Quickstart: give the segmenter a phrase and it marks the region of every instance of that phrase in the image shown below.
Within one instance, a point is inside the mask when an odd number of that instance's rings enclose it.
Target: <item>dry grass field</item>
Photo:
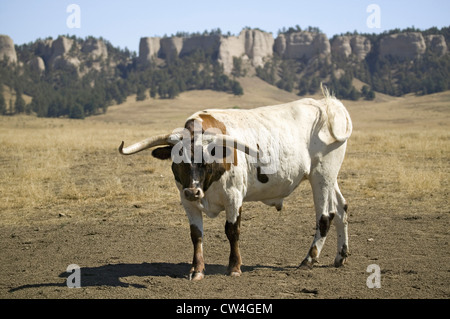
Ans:
[[[124,105],[110,107],[108,113],[83,120],[41,119],[30,116],[0,117],[0,200],[0,298],[445,298],[450,298],[450,251],[449,247],[450,205],[450,91],[422,97],[412,96],[397,98],[379,95],[375,101],[344,102],[354,121],[354,132],[349,141],[347,154],[339,178],[340,187],[349,204],[350,257],[348,264],[338,270],[332,266],[336,247],[336,235],[332,228],[318,265],[311,272],[296,269],[308,250],[315,228],[312,198],[309,183],[302,184],[286,201],[281,213],[260,203],[244,203],[241,236],[243,274],[239,279],[225,276],[229,250],[224,228],[224,214],[215,219],[205,219],[205,243],[206,279],[193,284],[187,280],[192,254],[188,223],[182,208],[170,169],[170,162],[153,159],[148,151],[129,157],[119,156],[117,148],[122,140],[129,143],[182,126],[185,118],[196,110],[214,107],[234,107],[247,108],[290,101],[299,98],[269,86],[254,78],[245,78],[243,84],[246,95],[239,97],[209,91],[184,93],[175,100],[148,100],[134,103],[132,96]],[[77,263],[81,268],[81,289],[69,289],[66,285],[66,267]],[[375,263],[381,268],[381,288],[368,288],[366,267]]]

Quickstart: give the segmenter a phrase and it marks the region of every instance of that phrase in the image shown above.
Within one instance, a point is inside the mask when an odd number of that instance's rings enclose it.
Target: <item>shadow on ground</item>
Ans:
[[[132,276],[145,277],[160,277],[183,278],[187,279],[191,265],[187,263],[143,263],[139,264],[109,264],[97,267],[81,267],[80,274],[81,287],[93,287],[98,286],[121,287],[147,288],[145,285],[125,283],[119,279]],[[57,277],[65,279],[59,282],[51,283],[26,284],[10,289],[10,293],[24,289],[44,287],[67,287],[67,280],[71,273],[63,272]],[[226,272],[226,265],[207,264],[206,269],[206,275],[224,275]],[[286,268],[280,267],[254,265],[256,266],[242,266],[241,269],[244,272],[250,272],[256,269],[270,269],[276,271],[286,271]]]

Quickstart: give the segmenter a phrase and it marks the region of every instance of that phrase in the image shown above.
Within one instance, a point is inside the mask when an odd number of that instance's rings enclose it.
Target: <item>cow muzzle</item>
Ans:
[[[187,200],[192,201],[200,200],[204,197],[204,193],[202,189],[200,188],[185,188],[183,191],[184,196]]]

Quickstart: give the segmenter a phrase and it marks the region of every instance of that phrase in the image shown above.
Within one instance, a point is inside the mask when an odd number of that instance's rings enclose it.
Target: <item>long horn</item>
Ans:
[[[124,144],[123,140],[120,146],[119,145],[119,150],[120,154],[125,155],[130,155],[152,147],[164,145],[169,145],[173,144],[173,133],[168,133],[170,134],[164,134],[151,137],[129,146],[125,148],[124,149]]]

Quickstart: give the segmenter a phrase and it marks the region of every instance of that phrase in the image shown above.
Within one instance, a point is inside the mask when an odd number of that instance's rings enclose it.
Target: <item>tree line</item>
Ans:
[[[213,90],[226,92],[236,95],[243,95],[243,89],[236,78],[246,75],[247,70],[243,66],[241,57],[233,58],[233,69],[231,75],[226,74],[214,53],[198,50],[190,54],[180,57],[176,54],[161,60],[155,60],[144,65],[139,63],[135,52],[113,46],[108,41],[101,39],[106,45],[109,54],[105,60],[82,57],[84,53],[77,49],[71,50],[70,54],[80,58],[79,68],[69,64],[54,68],[49,64],[43,73],[33,70],[27,63],[30,59],[41,54],[38,41],[15,47],[20,63],[13,65],[6,60],[0,61],[0,114],[33,113],[41,117],[62,117],[79,118],[105,112],[109,105],[122,103],[131,95],[136,95],[137,101],[149,98],[171,99],[188,90]],[[380,39],[388,34],[411,31],[420,32],[425,36],[431,34],[441,34],[450,43],[450,26],[441,29],[433,28],[422,31],[412,28],[401,30],[393,30],[380,34],[360,34],[370,40],[372,48],[368,55],[361,62],[351,55],[347,58],[336,56],[325,58],[314,57],[310,59],[283,59],[275,54],[261,67],[256,68],[256,75],[269,83],[287,91],[294,92],[300,96],[318,93],[322,81],[339,98],[355,100],[363,98],[368,100],[375,99],[375,91],[395,96],[411,93],[427,94],[449,90],[450,68],[450,53],[440,56],[428,48],[423,56],[412,60],[389,56],[383,58],[379,53]],[[15,94],[15,100],[5,98],[4,87],[9,87]],[[300,26],[293,28],[283,28],[278,33],[288,33],[301,31]],[[66,36],[82,47],[87,39]],[[366,84],[359,90],[353,86],[355,77]],[[219,28],[203,34],[222,35]],[[31,104],[26,104],[23,95],[32,96]],[[318,28],[308,26],[307,31],[320,32]],[[179,36],[197,36],[197,34],[178,33]],[[101,68],[92,67],[96,62]]]
[[[81,63],[79,69],[69,64],[54,68],[47,66],[44,74],[32,69],[27,63],[12,65],[5,59],[0,62],[0,114],[34,113],[40,117],[61,117],[78,118],[106,112],[109,105],[123,103],[128,96],[136,94],[136,100],[143,100],[148,97],[153,98],[170,99],[174,98],[184,91],[196,89],[200,90],[207,89],[226,92],[237,95],[243,95],[243,89],[237,81],[224,74],[223,68],[212,55],[200,50],[182,57],[175,56],[166,58],[163,63],[155,61],[145,65],[139,64],[135,54],[126,49],[114,48],[108,41],[101,39],[107,44],[108,56],[106,60],[101,62],[101,68],[92,68],[92,59],[80,59]],[[38,41],[15,47],[20,61],[27,61],[38,54]],[[9,87],[15,92],[16,98],[13,104],[5,100],[3,89],[4,85]],[[23,93],[32,97],[32,102],[26,105],[22,97]],[[84,40],[73,36],[69,37],[81,46]],[[220,30],[214,30],[210,32],[220,32]],[[80,70],[84,73],[81,77]]]
[[[371,51],[361,62],[351,55],[347,58],[336,56],[325,58],[314,57],[310,60],[302,59],[290,60],[281,58],[275,54],[272,58],[267,61],[264,66],[256,69],[257,76],[269,83],[289,92],[295,92],[300,96],[317,93],[320,88],[320,82],[325,83],[338,98],[357,100],[361,98],[371,100],[375,98],[375,91],[394,96],[399,96],[410,93],[414,93],[420,95],[440,92],[450,89],[450,53],[440,56],[428,47],[424,55],[414,60],[390,56],[382,57],[379,53],[379,45],[382,38],[389,34],[404,32],[421,32],[423,36],[434,34],[443,35],[447,43],[450,43],[450,26],[439,29],[434,27],[423,31],[413,28],[391,30],[380,34],[361,34],[370,40],[372,47]],[[280,29],[279,33],[289,33],[301,31],[300,26]],[[355,77],[365,83],[360,90],[356,89],[352,83]],[[312,32],[321,32],[316,28],[310,27],[306,30]],[[344,34],[347,35],[357,35],[357,32]]]
[[[243,90],[239,82],[224,74],[223,66],[211,55],[200,49],[193,53],[182,57],[175,56],[167,58],[164,66],[158,66],[155,60],[144,66],[131,69],[131,73],[127,76],[136,86],[136,100],[144,100],[148,94],[151,98],[173,99],[182,92],[190,90],[204,90],[208,89],[230,93],[236,95],[243,95]]]

